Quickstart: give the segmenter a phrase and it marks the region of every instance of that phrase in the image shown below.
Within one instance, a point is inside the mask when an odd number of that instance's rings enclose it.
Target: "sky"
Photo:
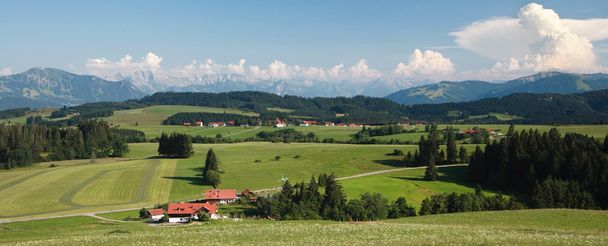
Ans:
[[[371,80],[381,78],[400,80],[459,80],[470,79],[503,80],[543,71],[563,71],[583,73],[608,72],[608,1],[410,1],[293,1],[287,0],[265,1],[54,1],[2,0],[0,6],[0,75],[18,73],[33,67],[53,67],[84,74],[92,74],[108,78],[141,70],[148,70],[165,77],[186,77],[204,74],[227,73],[241,74],[254,79],[287,79],[299,77],[316,80]]]

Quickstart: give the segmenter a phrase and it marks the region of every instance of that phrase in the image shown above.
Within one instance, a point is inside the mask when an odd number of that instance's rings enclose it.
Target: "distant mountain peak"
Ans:
[[[438,83],[405,89],[394,93],[387,96],[387,98],[399,103],[409,105],[416,104],[437,103],[460,102],[470,101],[493,97],[508,95],[514,93],[548,93],[569,94],[604,89],[608,89],[608,75],[604,74],[584,74],[568,73],[556,71],[548,71],[535,74],[500,83],[494,83],[482,81],[465,81],[459,82],[443,81]]]

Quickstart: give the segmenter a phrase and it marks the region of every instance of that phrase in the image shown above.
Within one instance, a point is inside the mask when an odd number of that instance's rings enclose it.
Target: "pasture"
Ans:
[[[345,192],[349,198],[356,198],[367,192],[376,192],[380,193],[390,201],[394,201],[399,197],[406,197],[409,204],[418,209],[422,201],[427,197],[435,194],[456,192],[457,193],[474,193],[476,185],[467,181],[467,167],[463,166],[443,167],[438,165],[438,172],[439,176],[437,181],[428,181],[424,180],[424,175],[425,169],[412,169],[376,175],[344,180],[340,181],[343,187]],[[485,195],[493,195],[496,193],[489,191],[484,191]]]
[[[0,224],[0,244],[13,245],[73,245],[77,244],[106,245],[129,244],[198,244],[203,239],[206,244],[217,245],[251,244],[278,245],[459,245],[605,245],[608,241],[608,211],[562,210],[523,210],[519,211],[480,212],[411,217],[394,220],[355,223],[324,221],[288,221],[246,220],[238,222],[228,221],[215,221],[202,224],[195,223],[188,226],[152,226],[139,222],[111,222],[89,217],[77,217],[5,224]]]
[[[103,119],[119,127],[139,130],[144,132],[148,138],[153,138],[158,137],[163,133],[177,132],[192,135],[199,135],[203,136],[214,137],[219,134],[225,137],[237,139],[242,139],[253,137],[258,133],[262,131],[275,131],[287,128],[274,128],[269,126],[253,127],[223,127],[213,128],[205,127],[166,125],[161,125],[162,121],[172,115],[179,112],[194,112],[227,113],[240,114],[252,116],[259,115],[258,113],[242,111],[238,109],[205,107],[174,105],[156,105],[138,109],[116,111],[112,116]],[[563,134],[567,132],[573,132],[592,136],[598,138],[603,138],[608,132],[608,125],[566,125],[562,126],[540,125],[516,125],[516,130],[520,130],[537,129],[542,132],[546,132],[555,127]],[[307,127],[293,126],[288,127],[304,133],[313,132],[319,139],[330,138],[342,141],[350,140],[354,134],[362,129],[359,127],[336,127],[314,126]],[[407,126],[410,128],[414,127],[419,130],[414,133],[407,133],[384,136],[371,137],[372,139],[385,140],[395,139],[404,142],[417,142],[421,135],[427,136],[424,131],[424,125]],[[506,133],[509,127],[508,124],[497,125],[479,124],[455,124],[445,125],[439,125],[440,129],[450,126],[459,129],[471,129],[475,127],[496,129]],[[273,108],[273,110],[284,112],[289,112],[284,109]],[[500,115],[493,115],[496,116],[507,117]]]

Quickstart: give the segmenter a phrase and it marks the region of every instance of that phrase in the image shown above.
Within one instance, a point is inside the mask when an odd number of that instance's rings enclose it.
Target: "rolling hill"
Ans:
[[[60,107],[66,105],[76,105],[89,102],[108,101],[122,101],[141,97],[145,94],[138,89],[134,85],[127,81],[110,81],[102,79],[98,77],[87,75],[79,75],[52,68],[32,68],[22,73],[0,77],[0,109],[4,109],[20,107],[42,108],[43,107]]]
[[[480,81],[470,81],[454,82],[448,81],[406,89],[390,94],[386,98],[405,105],[424,104],[433,104],[453,102],[461,102],[472,101],[487,98],[504,96],[516,93],[546,93],[567,94],[578,93],[597,90],[608,89],[608,74],[578,74],[555,72],[545,72],[512,80],[502,83],[495,83]]]
[[[493,123],[499,122],[506,123],[541,124],[603,124],[608,121],[608,107],[606,103],[608,99],[608,89],[583,93],[566,95],[545,93],[546,94],[517,93],[506,96],[483,99],[469,102],[434,104],[423,104],[407,106],[410,117],[427,121],[446,122]]]

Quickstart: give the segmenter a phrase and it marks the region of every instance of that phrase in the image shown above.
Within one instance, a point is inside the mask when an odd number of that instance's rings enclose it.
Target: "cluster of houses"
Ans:
[[[220,217],[218,211],[219,205],[224,205],[232,203],[236,201],[242,197],[246,197],[250,199],[249,201],[255,201],[255,194],[248,189],[237,195],[237,191],[234,189],[213,189],[205,191],[205,196],[203,202],[189,202],[169,203],[166,211],[162,208],[148,210],[150,216],[150,220],[155,222],[162,221],[166,215],[168,218],[168,223],[186,223],[191,221],[200,219],[198,215],[202,212],[207,213],[211,219],[219,219]]]
[[[207,123],[207,127],[219,127],[232,126],[236,126],[236,121],[232,120],[225,122],[209,122]],[[203,121],[196,121],[194,125],[191,124],[191,122],[185,122],[184,121],[183,126],[189,126],[204,127],[205,125]]]
[[[349,123],[351,124],[340,123],[328,122],[324,122],[324,125],[319,122],[314,120],[302,120],[299,125],[300,126],[309,127],[307,126],[323,125],[327,127],[361,127],[365,126],[361,124]],[[273,126],[279,128],[285,127],[289,125],[284,121],[278,118],[274,120],[274,122]]]

